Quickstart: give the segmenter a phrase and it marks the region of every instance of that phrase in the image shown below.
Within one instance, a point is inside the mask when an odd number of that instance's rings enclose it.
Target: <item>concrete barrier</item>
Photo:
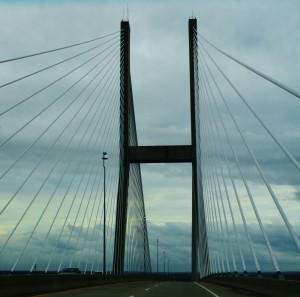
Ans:
[[[111,275],[105,276],[94,274],[96,275],[80,275],[40,274],[24,274],[20,275],[0,275],[0,297],[24,297],[51,292],[94,286],[123,282],[158,279],[154,276],[115,276]],[[300,281],[286,280],[280,280],[264,278],[246,277],[242,277],[211,276],[202,280],[205,282],[211,282],[258,293],[273,297],[300,297]],[[163,280],[174,280],[167,278]]]
[[[43,274],[30,274],[26,275],[0,275],[0,297],[14,297],[18,296],[21,297],[32,296],[32,295],[58,291],[69,289],[73,289],[83,287],[94,286],[127,281],[133,281],[137,279],[133,278],[129,278],[113,276],[91,275],[67,275],[51,274],[47,275]]]
[[[264,278],[246,277],[231,277],[221,276],[215,277],[211,276],[204,279],[202,281],[216,283],[249,291],[262,294],[273,297],[300,297],[300,282],[292,280],[281,280]]]

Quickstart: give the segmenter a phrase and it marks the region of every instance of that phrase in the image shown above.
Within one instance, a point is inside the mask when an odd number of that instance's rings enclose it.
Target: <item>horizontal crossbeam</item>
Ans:
[[[128,159],[129,163],[183,163],[192,162],[192,145],[174,145],[172,146],[132,146],[128,147]]]

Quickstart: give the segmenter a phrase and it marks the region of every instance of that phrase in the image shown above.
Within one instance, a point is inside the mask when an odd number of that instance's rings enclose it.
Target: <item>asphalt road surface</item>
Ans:
[[[153,282],[145,281],[143,282],[131,282],[106,285],[71,290],[55,293],[36,295],[35,297],[50,296],[56,297],[61,296],[66,297],[70,296],[75,297],[129,297],[166,297],[170,296],[175,297],[247,297],[253,296],[258,297],[262,296],[248,292],[244,292],[223,286],[210,283],[182,282]]]

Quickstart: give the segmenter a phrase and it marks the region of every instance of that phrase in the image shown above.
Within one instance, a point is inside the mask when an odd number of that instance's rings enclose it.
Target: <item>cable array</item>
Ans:
[[[106,184],[107,233],[107,251],[113,250],[116,201],[119,170],[119,140],[120,48],[122,41],[119,31],[105,36],[59,48],[15,58],[2,60],[0,64],[7,67],[11,64],[16,77],[1,84],[0,89],[1,102],[0,119],[1,126],[0,137],[0,153],[1,157],[0,186],[2,190],[0,200],[0,221],[1,227],[0,250],[0,260],[1,270],[9,270],[42,271],[47,272],[58,271],[65,267],[78,267],[85,273],[91,273],[102,270],[103,208],[103,173],[101,156],[103,151],[108,153]],[[113,255],[110,251],[107,256],[108,271],[112,271]],[[23,71],[29,63],[37,68],[32,71],[32,66],[26,75]]]
[[[147,223],[144,201],[143,188],[141,175],[140,164],[130,164],[129,171],[128,197],[127,214],[126,240],[125,255],[125,265],[124,270],[128,272],[142,272],[146,273],[151,272],[151,264],[148,238]],[[129,146],[138,146],[136,126],[133,99],[131,96],[130,100],[129,115]]]
[[[124,58],[121,50],[124,43],[122,32],[116,32],[83,42],[0,61],[0,71],[8,71],[7,80],[0,83],[1,102],[0,119],[0,222],[1,226],[0,249],[0,269],[13,272],[17,270],[55,272],[65,267],[79,267],[85,274],[103,270],[104,175],[101,159],[102,152],[108,152],[106,183],[107,271],[113,271],[115,228],[121,225],[121,219],[116,215],[117,199],[122,182],[120,172],[122,157],[120,153],[120,119],[124,118],[124,106],[120,106],[120,97],[124,92]],[[195,31],[193,42],[196,109],[197,179],[199,213],[197,214],[199,238],[200,266],[201,276],[217,273],[247,274],[253,270],[261,277],[263,265],[281,277],[286,264],[266,223],[275,217],[288,236],[289,245],[294,256],[299,258],[300,242],[295,227],[277,190],[278,183],[272,179],[272,171],[265,166],[264,161],[256,152],[232,103],[235,99],[247,112],[282,160],[289,164],[288,168],[298,176],[300,168],[298,160],[268,126],[259,114],[216,61],[208,48],[214,48],[218,53],[300,99],[299,93],[221,50]],[[127,205],[120,205],[120,211],[127,210],[124,271],[129,272],[151,272],[151,266],[140,164],[130,164],[129,173]],[[129,146],[138,146],[131,85],[130,81],[129,92]]]
[[[128,21],[121,21],[122,36],[124,36],[124,42],[121,50],[120,77],[121,81],[120,92],[120,166],[118,196],[116,211],[116,222],[114,256],[114,265],[113,270],[115,274],[132,273],[147,273],[151,272],[151,266],[148,237],[143,191],[140,166],[139,164],[130,164],[128,156],[129,146],[138,146],[136,127],[131,79],[130,68],[130,27]]]
[[[126,232],[125,272],[142,272],[147,273],[151,272],[151,264],[149,247],[147,225],[144,203],[143,196],[143,191],[141,177],[141,173],[139,164],[130,164],[130,174],[128,194],[127,233]]]
[[[290,220],[278,195],[269,179],[272,175],[269,169],[265,167],[260,157],[256,155],[243,129],[238,115],[232,105],[233,99],[240,100],[254,121],[270,140],[270,146],[277,147],[281,156],[289,166],[290,170],[299,175],[299,163],[295,157],[271,130],[254,109],[240,90],[236,87],[216,61],[204,42],[226,57],[297,97],[297,92],[231,56],[211,43],[196,31],[194,33],[199,45],[197,86],[198,94],[198,129],[197,134],[198,166],[201,166],[203,193],[205,208],[205,215],[208,238],[209,254],[209,270],[206,271],[206,275],[213,273],[245,273],[255,271],[259,277],[262,273],[262,262],[265,270],[274,271],[278,277],[282,277],[282,266],[286,265],[280,251],[276,250],[275,240],[269,232],[267,222],[275,216],[289,236],[290,252],[299,257],[300,243],[294,225]],[[257,191],[257,187],[264,189],[260,195]],[[258,240],[263,242],[263,247],[257,244]],[[266,204],[271,211],[266,211]]]

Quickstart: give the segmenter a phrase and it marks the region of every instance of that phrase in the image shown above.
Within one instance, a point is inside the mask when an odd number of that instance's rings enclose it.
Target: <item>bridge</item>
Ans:
[[[130,21],[122,21],[120,30],[94,39],[0,61],[7,76],[1,82],[1,173],[0,218],[1,222],[0,261],[3,296],[15,296],[119,282],[120,292],[134,286],[147,292],[161,289],[160,293],[193,291],[194,296],[225,296],[226,289],[217,287],[225,284],[271,296],[296,296],[299,289],[298,277],[300,252],[297,203],[291,201],[297,190],[299,173],[298,150],[290,147],[276,135],[247,98],[214,59],[211,51],[221,54],[282,92],[290,94],[289,100],[299,100],[300,94],[282,83],[237,59],[216,46],[198,32],[196,18],[191,18],[188,25],[189,43],[189,57],[191,141],[185,145],[139,146],[135,119],[133,86],[135,80],[130,71]],[[140,163],[190,163],[192,174],[191,213],[192,217],[191,268],[187,273],[158,271],[158,238],[157,242],[157,260],[150,257],[151,250]],[[193,289],[186,289],[168,282],[175,280],[193,280]],[[65,275],[62,268],[78,268],[82,273],[78,275]],[[248,127],[250,118],[254,121],[259,137]],[[297,181],[292,186],[288,182],[288,175]],[[95,292],[108,289],[101,286]],[[282,166],[282,175],[277,169]]]

